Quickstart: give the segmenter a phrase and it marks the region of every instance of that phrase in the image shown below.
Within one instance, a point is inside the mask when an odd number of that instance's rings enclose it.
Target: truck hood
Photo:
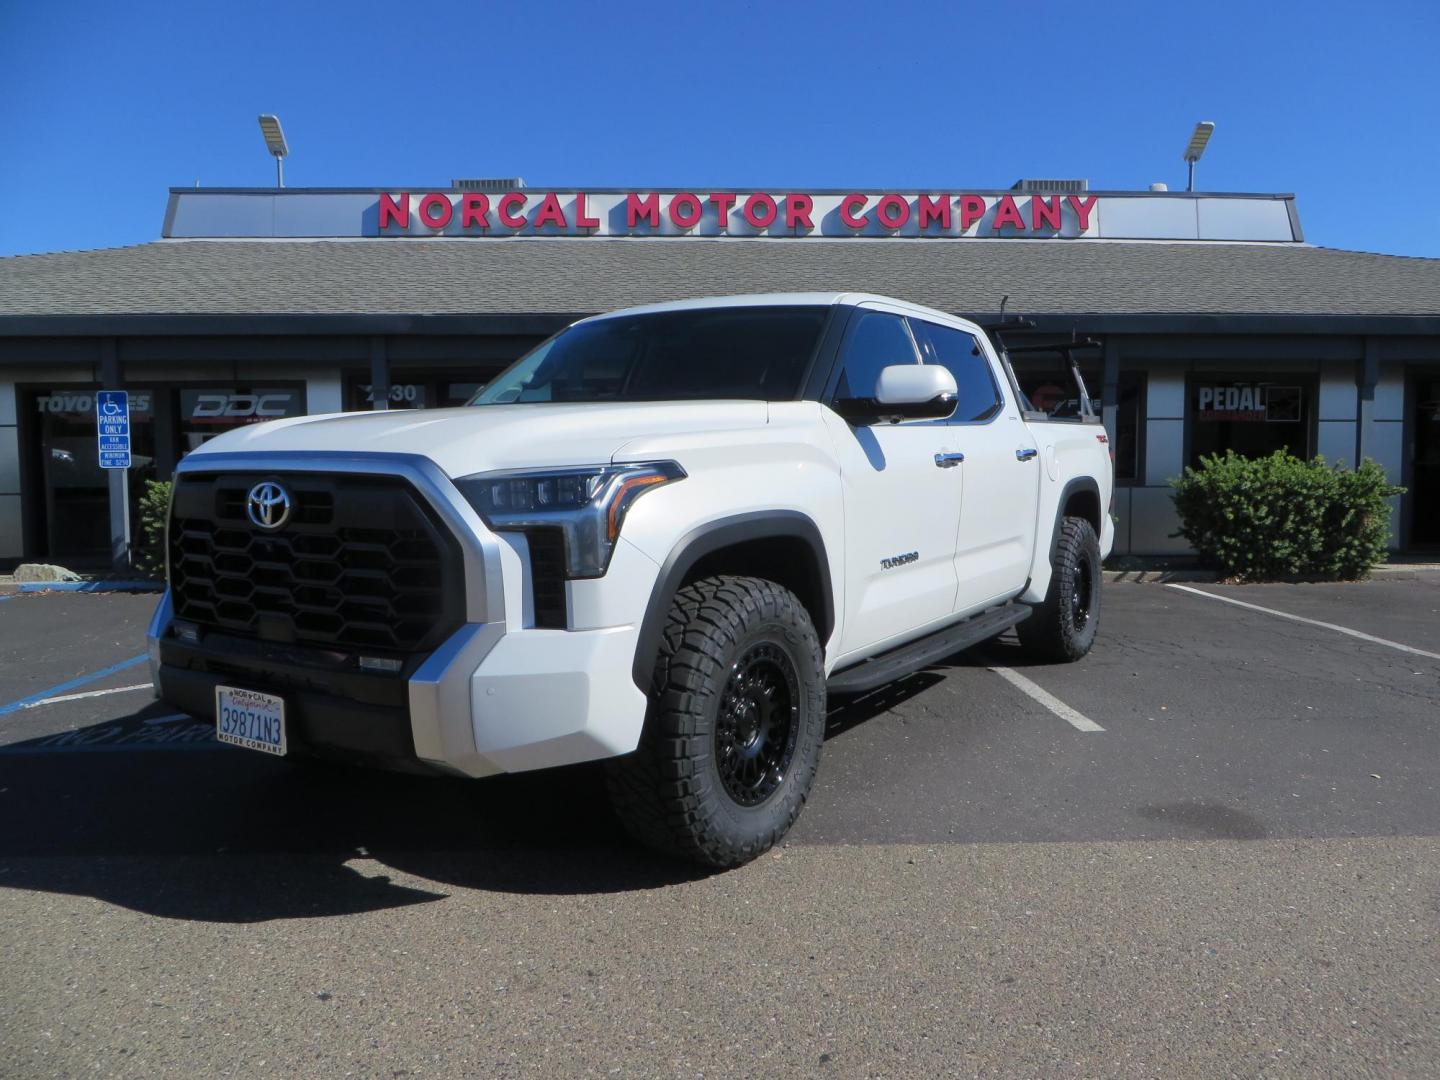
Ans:
[[[768,406],[756,401],[709,402],[526,404],[468,407],[434,410],[401,410],[298,417],[242,427],[212,439],[188,456],[198,460],[223,453],[330,451],[415,454],[430,458],[451,477],[502,469],[567,466],[609,462],[620,447],[635,438],[750,428],[767,424]]]

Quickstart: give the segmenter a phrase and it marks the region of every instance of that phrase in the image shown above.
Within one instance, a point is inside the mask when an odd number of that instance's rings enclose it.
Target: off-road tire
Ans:
[[[715,576],[687,584],[676,594],[667,617],[651,687],[647,717],[637,751],[607,763],[607,786],[615,811],[634,838],[663,853],[719,868],[736,867],[762,854],[783,837],[801,812],[817,771],[825,724],[826,696],[821,644],[807,611],[794,594],[773,582],[755,577]],[[773,759],[778,766],[763,772],[755,787],[743,787],[748,772]],[[773,739],[782,724],[795,738]],[[735,732],[754,734],[743,746]]]
[[[1017,635],[1025,654],[1049,662],[1072,662],[1084,657],[1090,650],[1095,640],[1100,612],[1102,575],[1099,543],[1092,524],[1084,518],[1067,516],[1062,519],[1049,588],[1044,602],[1035,607],[1031,615],[1016,626]]]

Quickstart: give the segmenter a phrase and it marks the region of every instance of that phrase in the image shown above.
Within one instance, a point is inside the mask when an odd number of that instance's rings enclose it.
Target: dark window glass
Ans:
[[[1311,386],[1304,381],[1292,378],[1272,382],[1203,378],[1192,380],[1189,391],[1190,429],[1190,465],[1197,465],[1201,456],[1233,450],[1242,456],[1261,457],[1283,448],[1300,457],[1309,457],[1311,452],[1310,431]]]
[[[950,419],[955,422],[982,421],[994,415],[1000,408],[1002,401],[989,361],[972,335],[954,328],[911,320],[923,345],[928,345],[927,362],[939,363],[947,368],[955,378],[957,389],[957,409]]]
[[[1012,357],[1012,365],[1023,396],[1022,408],[1044,413],[1052,420],[1075,420],[1081,416],[1079,390],[1067,364],[1054,355]],[[1116,479],[1135,480],[1140,476],[1140,441],[1144,379],[1143,372],[1121,372],[1114,404],[1116,408],[1112,446]],[[1103,416],[1103,374],[1099,363],[1087,363],[1079,366],[1093,414]]]
[[[392,369],[386,407],[391,410],[404,409],[460,407],[466,405],[486,384],[485,379],[499,370],[500,365],[493,361],[482,359],[466,367],[448,371],[442,370],[409,369],[400,367]],[[368,375],[352,375],[346,379],[344,404],[347,411],[372,411],[376,406],[372,383]]]
[[[1412,417],[1414,440],[1413,478],[1411,483],[1410,504],[1412,508],[1412,544],[1428,546],[1440,545],[1440,378],[1418,378],[1414,385]]]
[[[43,515],[46,552],[53,558],[105,558],[110,550],[108,472],[99,466],[97,430],[93,387],[60,385],[35,392],[30,398],[31,416],[38,419],[39,466],[43,488]],[[133,542],[139,531],[138,501],[147,480],[156,478],[154,405],[155,393],[149,389],[129,389],[132,468],[128,471]]]
[[[1135,480],[1139,474],[1139,440],[1141,409],[1143,397],[1143,376],[1139,373],[1127,373],[1121,372],[1117,395],[1112,450],[1115,467],[1115,475],[1118,480]]]
[[[1077,419],[1082,416],[1080,392],[1067,360],[1058,354],[1026,356],[1011,356],[1012,367],[1021,390],[1031,411],[1043,412],[1052,420]],[[1098,366],[1081,365],[1081,373],[1090,401],[1092,413],[1099,414],[1101,410],[1100,396],[1101,374]]]
[[[841,356],[842,371],[835,397],[840,399],[873,397],[880,372],[884,367],[917,362],[913,344],[903,321],[899,316],[877,311],[861,311],[849,329]]]
[[[462,407],[481,390],[485,387],[486,383],[479,381],[465,381],[463,382],[442,382],[439,387],[439,394],[441,407]]]
[[[304,415],[306,409],[304,388],[299,386],[271,386],[258,386],[181,389],[178,393],[179,407],[178,415],[182,454],[197,448],[211,438],[233,428],[280,418]]]
[[[794,399],[823,327],[828,307],[772,307],[713,308],[616,317],[577,324],[544,343],[491,382],[471,403],[478,405],[536,402],[562,402],[751,399],[777,401]]]
[[[429,395],[431,387],[423,380],[393,375],[387,398],[386,405],[388,409],[427,408],[430,404]],[[376,404],[373,387],[369,378],[347,380],[346,409],[350,411],[372,411]]]

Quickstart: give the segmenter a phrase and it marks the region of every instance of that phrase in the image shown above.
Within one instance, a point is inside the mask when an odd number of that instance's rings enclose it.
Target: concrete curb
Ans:
[[[1107,582],[1144,583],[1150,584],[1176,582],[1215,583],[1222,579],[1215,571],[1200,569],[1145,570],[1141,569],[1103,570],[1103,578]],[[1386,564],[1373,568],[1370,580],[1406,581],[1419,579],[1423,575],[1440,573],[1440,564]]]
[[[33,582],[17,583],[10,587],[17,593],[72,592],[97,593],[120,592],[158,593],[164,591],[165,586],[163,582],[149,581],[115,580],[101,581],[62,582]]]
[[[1191,582],[1216,582],[1219,576],[1213,571],[1193,569],[1159,570],[1128,570],[1103,570],[1103,578],[1107,582],[1146,583]]]

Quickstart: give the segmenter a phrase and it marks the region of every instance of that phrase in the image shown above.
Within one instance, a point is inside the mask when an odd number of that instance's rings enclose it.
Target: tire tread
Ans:
[[[802,664],[801,692],[812,699],[801,706],[819,710],[822,731],[824,713],[823,663],[817,634],[801,601],[780,585],[759,577],[722,576],[698,579],[677,591],[668,613],[650,688],[651,705],[637,751],[612,761],[605,771],[612,806],[635,839],[665,853],[718,867],[737,866],[772,848],[799,816],[815,774],[818,753],[803,756],[798,746],[793,784],[780,803],[781,809],[758,834],[741,840],[727,834],[717,823],[718,800],[728,800],[702,767],[709,762],[710,740],[705,731],[705,709],[725,684],[725,658],[755,622],[781,623],[793,645],[808,652],[808,665]],[[819,673],[818,686],[806,685],[802,668]]]

